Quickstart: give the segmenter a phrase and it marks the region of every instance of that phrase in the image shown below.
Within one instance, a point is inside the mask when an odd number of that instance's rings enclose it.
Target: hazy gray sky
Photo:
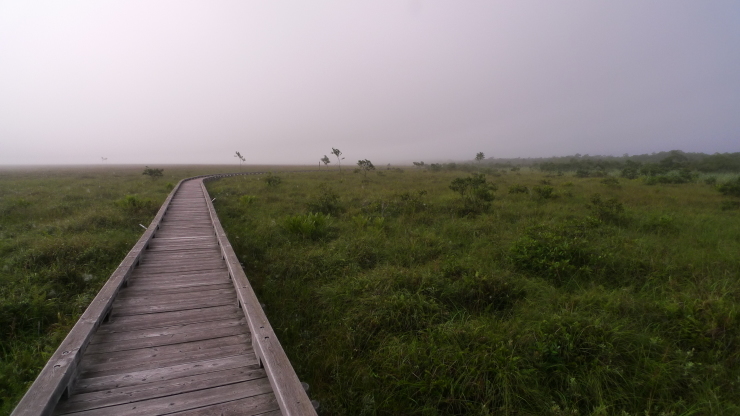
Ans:
[[[235,163],[234,152],[239,150],[250,163],[314,164],[334,146],[342,150],[349,164],[366,157],[377,164],[473,158],[478,150],[495,157],[535,157],[581,153],[622,155],[674,149],[709,152],[740,152],[740,1],[467,1],[463,0],[415,1],[52,1],[0,0],[0,164],[100,163],[103,156],[111,163]]]

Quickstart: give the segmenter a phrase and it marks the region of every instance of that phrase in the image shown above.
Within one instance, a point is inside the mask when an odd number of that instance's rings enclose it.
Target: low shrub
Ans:
[[[734,200],[724,200],[720,203],[720,207],[722,211],[736,210],[740,209],[740,201]]]
[[[271,173],[268,173],[265,177],[265,182],[268,187],[276,187],[282,183],[282,178]]]
[[[251,205],[255,203],[258,199],[258,197],[254,195],[241,195],[243,196],[239,197],[239,202],[244,205]]]
[[[662,215],[649,218],[642,224],[642,229],[648,232],[659,234],[673,234],[678,233],[679,229],[676,225],[673,217],[667,214]]]
[[[319,190],[319,194],[310,199],[307,204],[308,206],[308,210],[313,213],[319,213],[327,215],[337,216],[344,212],[345,210],[341,203],[340,196],[330,187],[326,185],[322,185]]]
[[[490,208],[490,203],[494,198],[493,192],[497,190],[496,185],[488,182],[483,174],[472,174],[466,178],[457,178],[452,181],[449,187],[452,190],[460,194],[463,205],[458,211],[461,216],[481,214]]]
[[[330,220],[330,216],[320,213],[308,213],[310,214],[291,216],[287,217],[284,221],[284,227],[289,233],[313,240],[318,240],[328,236],[330,229],[329,224]]]
[[[601,180],[600,182],[605,185],[612,188],[620,188],[620,183],[618,179],[614,177],[608,177],[606,178]]]
[[[537,198],[542,200],[555,198],[557,195],[553,192],[555,191],[553,187],[548,185],[542,186],[536,186],[532,189]]]
[[[600,194],[594,194],[590,199],[591,204],[587,206],[592,213],[599,221],[615,225],[625,225],[628,219],[625,213],[624,205],[615,198],[611,198],[603,201]]]
[[[689,183],[694,181],[697,176],[687,169],[683,169],[681,170],[668,172],[668,173],[649,176],[645,179],[645,183],[649,185],[662,184],[680,184]]]
[[[586,178],[590,176],[591,176],[591,172],[589,170],[583,169],[577,169],[575,173],[575,176],[581,178]]]
[[[529,193],[529,189],[525,186],[520,184],[516,184],[509,187],[509,194]]]
[[[717,188],[719,192],[726,196],[736,197],[740,197],[740,177],[738,177],[733,180],[724,183],[718,186]]]
[[[136,195],[126,195],[125,197],[116,201],[115,204],[129,214],[155,214],[158,208],[154,202],[148,199],[142,198]]]
[[[583,272],[591,272],[590,266],[592,254],[588,249],[589,245],[584,232],[578,227],[550,227],[541,225],[529,228],[523,237],[514,242],[510,249],[510,258],[515,267],[520,270],[532,272],[555,283],[563,283],[577,274]]]

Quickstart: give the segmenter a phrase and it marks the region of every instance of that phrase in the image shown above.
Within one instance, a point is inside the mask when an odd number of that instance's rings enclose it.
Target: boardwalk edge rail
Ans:
[[[77,374],[78,365],[95,331],[108,317],[114,300],[121,288],[125,286],[133,270],[139,263],[142,253],[148,246],[159,227],[172,199],[184,182],[198,179],[209,180],[238,175],[263,173],[260,172],[238,174],[203,175],[182,179],[172,190],[143,234],[109,278],[46,364],[10,416],[50,416],[61,398],[69,395]],[[269,323],[236,257],[216,214],[203,181],[202,186],[222,253],[237,292],[239,305],[246,315],[252,336],[252,342],[260,363],[265,369],[283,415],[317,415]]]

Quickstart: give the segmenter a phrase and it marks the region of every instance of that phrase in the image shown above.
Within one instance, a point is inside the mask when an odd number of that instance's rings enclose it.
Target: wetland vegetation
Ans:
[[[718,192],[717,183],[735,183],[734,175],[691,173],[693,179],[679,184],[624,178],[618,169],[598,175],[471,167],[436,169],[383,169],[369,175],[333,172],[282,175],[276,187],[257,177],[235,177],[208,183],[212,197],[232,243],[300,377],[311,384],[311,396],[321,401],[323,415],[412,414],[642,415],[740,414],[737,392],[740,381],[740,327],[738,309],[740,294],[740,211],[723,208],[733,199]]]
[[[740,383],[740,325],[738,321],[740,229],[737,173],[702,171],[689,165],[688,181],[650,180],[657,175],[681,178],[683,167],[653,174],[643,172],[644,163],[633,180],[619,166],[578,172],[579,167],[541,170],[518,166],[430,164],[407,169],[385,168],[353,174],[350,169],[237,177],[210,182],[208,186],[230,240],[300,378],[311,384],[311,397],[321,401],[321,414],[422,414],[679,415],[740,413],[736,392]],[[184,177],[232,169],[231,167],[165,167],[162,179],[142,177],[140,167],[1,169],[0,173],[0,414],[9,413],[100,287],[139,237],[174,184]]]

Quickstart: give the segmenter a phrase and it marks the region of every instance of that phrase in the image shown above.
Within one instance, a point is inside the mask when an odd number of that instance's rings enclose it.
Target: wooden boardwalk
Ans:
[[[290,365],[273,357],[276,340],[250,288],[244,293],[246,278],[240,279],[241,268],[234,264],[235,257],[216,218],[201,178],[181,182],[152,233],[133,266],[102,314],[96,327],[79,348],[80,352],[59,399],[42,407],[25,406],[26,396],[13,414],[96,415],[250,415],[315,414]],[[252,327],[262,332],[267,327],[271,333],[254,338]]]

